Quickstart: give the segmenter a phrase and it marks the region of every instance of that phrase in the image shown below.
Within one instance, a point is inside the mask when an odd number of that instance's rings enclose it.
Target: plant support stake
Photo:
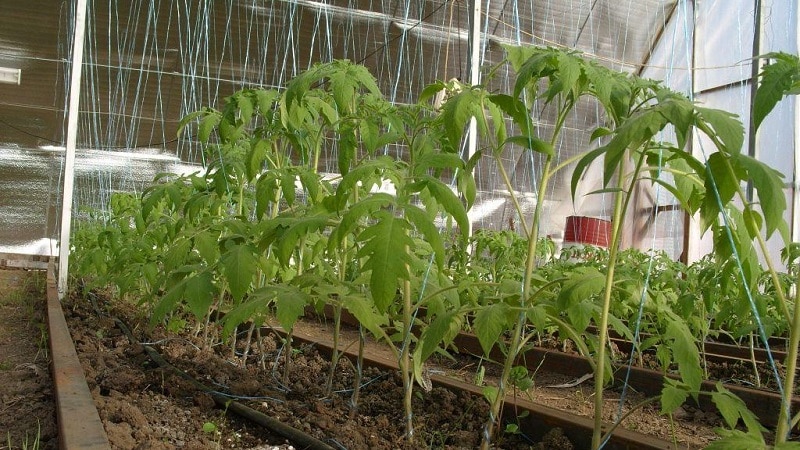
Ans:
[[[70,91],[64,171],[62,203],[61,225],[59,249],[58,276],[58,294],[59,300],[63,299],[67,290],[69,250],[71,228],[72,206],[74,182],[74,164],[77,136],[79,99],[82,69],[85,23],[87,4],[86,0],[78,0],[76,7],[76,13]]]

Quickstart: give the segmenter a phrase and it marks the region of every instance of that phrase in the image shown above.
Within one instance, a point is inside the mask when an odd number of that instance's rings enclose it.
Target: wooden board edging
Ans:
[[[84,372],[80,363],[59,301],[53,264],[48,269],[47,286],[47,317],[49,332],[49,343],[51,354],[51,367],[55,397],[59,446],[60,450],[107,450],[111,448],[105,431],[86,381]]]

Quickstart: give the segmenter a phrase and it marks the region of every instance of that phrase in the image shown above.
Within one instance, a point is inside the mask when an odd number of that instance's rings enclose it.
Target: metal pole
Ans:
[[[68,113],[62,206],[58,266],[58,293],[59,299],[63,299],[67,291],[68,273],[68,266],[71,226],[74,179],[74,165],[77,137],[79,104],[83,57],[84,37],[86,25],[86,18],[87,0],[77,0],[76,10],[71,77],[70,83]]]
[[[797,150],[800,148],[800,95],[793,96],[794,106],[794,118],[793,131],[794,135],[793,156],[794,167],[793,174],[793,179],[791,192],[792,200],[791,240],[794,242],[800,242],[800,191],[800,180],[797,179],[800,177],[800,151]],[[796,48],[800,50],[800,22],[795,22]],[[795,10],[800,7],[800,1],[797,1]]]
[[[480,84],[480,54],[481,46],[480,35],[481,7],[480,0],[472,0],[472,17],[470,29],[470,75],[469,84],[476,85]],[[477,148],[477,121],[473,116],[469,123],[466,160],[470,160],[475,153]],[[473,230],[472,221],[470,220],[467,235],[472,236]]]
[[[753,58],[751,67],[750,92],[750,109],[748,141],[748,146],[747,151],[749,156],[757,159],[758,155],[758,144],[756,131],[752,113],[754,104],[755,96],[759,86],[759,80],[758,76],[761,70],[761,60],[757,58],[761,53],[761,46],[763,35],[763,24],[762,13],[763,5],[761,0],[754,0],[754,27],[752,53]],[[746,189],[747,200],[752,201],[754,197],[754,186],[752,181],[748,181]]]

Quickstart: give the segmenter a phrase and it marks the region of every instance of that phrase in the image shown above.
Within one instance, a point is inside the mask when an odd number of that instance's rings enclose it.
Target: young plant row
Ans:
[[[414,440],[411,401],[415,382],[426,388],[425,360],[446,348],[458,331],[470,326],[487,352],[499,343],[507,355],[498,384],[483,391],[491,406],[483,434],[483,449],[492,444],[506,390],[523,379],[513,361],[538,331],[555,328],[572,338],[595,363],[595,449],[605,442],[601,426],[603,390],[611,375],[607,338],[609,328],[631,337],[630,329],[615,315],[645,295],[658,316],[661,287],[621,271],[619,242],[626,210],[636,183],[657,183],[670,191],[688,213],[700,216],[703,229],[713,231],[719,259],[736,254],[750,292],[775,292],[775,307],[789,318],[785,286],[771,266],[769,289],[757,283],[758,252],[765,252],[764,238],[785,229],[783,185],[779,173],[741,152],[743,126],[732,114],[700,106],[654,82],[615,72],[575,54],[555,49],[508,47],[508,62],[517,74],[512,93],[496,93],[479,86],[437,82],[423,90],[416,105],[393,105],[384,99],[366,68],[343,61],[317,65],[289,82],[284,90],[242,90],[228,98],[222,111],[207,108],[184,118],[180,125],[205,143],[205,170],[190,175],[162,174],[141,196],[116,195],[104,220],[78,228],[74,238],[77,274],[100,286],[113,285],[122,296],[137,296],[151,308],[154,323],[191,313],[206,328],[214,311],[225,311],[224,330],[235,341],[237,325],[250,320],[250,331],[272,317],[289,333],[307,306],[331,306],[335,313],[334,341],[338,341],[341,310],[352,312],[365,330],[387,343],[397,357],[405,391],[406,439]],[[603,192],[614,196],[612,244],[600,264],[565,267],[544,263],[550,251],[538,234],[544,202],[538,200],[531,216],[526,215],[502,163],[506,151],[520,147],[535,154],[539,165],[536,199],[544,198],[554,174],[571,169],[573,194],[590,164],[603,163]],[[477,195],[471,168],[483,157],[494,158],[522,225],[519,235],[498,238],[521,242],[508,250],[518,265],[483,264],[482,251],[467,253],[468,210]],[[702,377],[696,339],[679,313],[660,330],[663,357],[678,366],[683,380],[668,383],[661,400],[665,414],[699,392]],[[563,162],[555,152],[567,119],[579,102],[593,101],[606,117],[606,125],[594,131],[591,150]],[[723,388],[712,394],[732,430],[741,416],[749,431],[723,431],[726,442],[763,439],[761,429]],[[462,160],[459,149],[470,120],[477,121],[482,149],[469,161]],[[705,134],[717,151],[701,162],[685,149],[693,132]],[[550,130],[537,129],[534,117],[548,110],[558,119]],[[321,155],[336,155],[336,176],[319,171]],[[741,187],[743,181],[753,184],[760,202],[748,200]],[[429,100],[442,90],[448,95],[440,109],[429,106]],[[761,112],[765,116],[787,89],[769,98]],[[290,378],[291,347],[285,349],[284,380]],[[504,247],[487,233],[486,245],[492,252]],[[799,318],[789,322],[790,341],[796,341]],[[333,353],[328,384],[329,390],[339,354]],[[660,140],[667,128],[675,135],[674,142]],[[356,406],[360,381],[356,378],[353,402]]]

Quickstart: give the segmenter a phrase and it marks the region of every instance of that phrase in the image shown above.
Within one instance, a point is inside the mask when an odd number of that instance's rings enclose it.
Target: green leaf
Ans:
[[[503,47],[506,52],[506,57],[516,72],[519,72],[524,63],[529,59],[543,51],[540,47],[530,46],[508,45],[503,44]]]
[[[577,163],[573,171],[571,181],[571,189],[572,201],[575,202],[575,196],[578,184],[581,180],[585,172],[589,167],[593,161],[605,153],[606,149],[605,147],[600,147],[585,154]]]
[[[704,450],[768,450],[769,447],[765,444],[763,438],[760,434],[756,435],[743,432],[739,430],[719,430],[718,428],[717,432],[722,438],[711,442]]]
[[[473,89],[464,89],[451,97],[444,105],[442,111],[442,116],[444,120],[445,130],[450,141],[453,145],[457,145],[461,140],[462,135],[466,126],[473,117],[476,118],[479,126],[485,124],[484,111],[482,104],[482,96]]]
[[[586,330],[591,320],[592,314],[598,307],[592,302],[587,300],[583,300],[573,304],[566,309],[567,315],[569,318],[570,322],[578,332],[582,332]]]
[[[492,349],[497,342],[500,334],[509,328],[509,308],[507,304],[503,303],[495,303],[481,308],[477,313],[474,320],[473,327],[485,355],[489,355]]]
[[[477,195],[477,186],[475,178],[473,175],[473,167],[469,167],[465,170],[460,170],[457,174],[457,187],[463,196],[465,203],[465,207],[468,211],[473,206]],[[476,154],[480,159],[480,152],[476,152]]]
[[[736,154],[740,152],[743,144],[744,136],[744,128],[737,116],[726,111],[700,107],[696,107],[699,119],[704,121],[711,126],[714,132],[721,141],[725,148],[719,150],[724,150],[729,154]]]
[[[583,271],[576,271],[570,274],[566,281],[563,284],[556,301],[557,308],[561,310],[565,310],[581,302],[592,298],[603,290],[605,283],[605,276],[596,269],[592,268],[588,268]]]
[[[334,246],[341,245],[345,237],[354,232],[359,225],[360,221],[365,218],[371,218],[377,212],[394,204],[395,199],[392,195],[385,193],[374,193],[354,204],[344,213],[339,224],[334,230],[331,235],[330,244]]]
[[[716,385],[716,391],[711,393],[712,400],[716,405],[728,427],[732,429],[736,428],[738,422],[741,417],[749,433],[756,434],[760,436],[760,432],[765,430],[760,424],[754,413],[748,409],[747,405],[737,396],[724,387],[720,381]]]
[[[425,177],[425,186],[430,193],[444,209],[446,212],[452,216],[462,231],[463,232],[469,229],[469,221],[466,210],[462,202],[450,188],[439,180],[432,177]]]
[[[182,237],[175,240],[169,248],[167,252],[163,257],[163,261],[164,271],[167,273],[171,272],[184,264],[187,260],[192,249],[191,241]]]
[[[207,110],[204,116],[201,120],[198,129],[198,140],[207,143],[214,128],[219,125],[222,118],[222,116],[219,112],[211,110]]]
[[[239,110],[239,116],[242,122],[245,124],[249,123],[251,121],[254,111],[254,106],[253,102],[250,97],[243,92],[239,92],[232,97],[236,100],[236,104]]]
[[[561,87],[562,93],[566,94],[571,91],[576,99],[579,95],[580,91],[578,82],[582,72],[583,60],[572,54],[565,53],[561,53],[557,55],[558,65],[558,72],[560,76]]]
[[[748,234],[751,239],[755,239],[760,232],[763,226],[763,219],[758,212],[749,208],[744,210],[743,211],[743,220],[745,224],[746,230]]]
[[[277,179],[278,173],[275,171],[267,171],[260,176],[256,185],[256,216],[261,219],[271,206],[275,204],[279,180]]]
[[[210,265],[215,263],[218,259],[219,255],[218,241],[220,233],[207,230],[198,233],[194,238],[194,247],[206,263]]]
[[[285,217],[278,219],[282,229],[277,233],[278,245],[278,258],[284,266],[288,266],[292,254],[300,245],[300,240],[314,233],[321,233],[327,224],[329,218],[328,214],[320,213],[319,211],[307,210],[302,215]]]
[[[550,48],[543,48],[531,47],[515,55],[506,47],[510,59],[515,67],[517,75],[513,93],[514,97],[519,98],[521,93],[527,88],[531,88],[536,89],[539,80],[555,72],[556,57],[561,51]],[[526,58],[523,60],[519,59],[522,57]]]
[[[383,337],[388,341],[388,337],[382,329],[388,322],[387,316],[377,313],[372,303],[366,297],[359,295],[349,294],[343,298],[342,305],[345,309],[355,316],[361,326],[368,330],[375,336],[379,338]]]
[[[520,99],[504,94],[497,94],[488,96],[489,101],[497,106],[505,113],[512,118],[513,122],[518,126],[526,140],[533,138],[536,128],[528,111],[524,104]],[[495,127],[506,127],[501,123],[496,123]]]
[[[357,239],[364,244],[357,254],[357,258],[367,258],[362,267],[363,271],[371,271],[370,280],[370,287],[378,312],[385,313],[395,298],[398,287],[398,280],[410,280],[409,266],[412,259],[410,252],[414,245],[413,241],[409,236],[410,227],[407,221],[394,217],[387,211],[381,211],[376,214],[377,222],[360,233]]]
[[[551,144],[544,140],[538,138],[519,135],[520,136],[510,136],[503,144],[506,145],[511,144],[549,156],[555,156],[555,149]]]
[[[187,280],[184,278],[172,287],[173,288],[167,290],[166,294],[160,299],[153,309],[151,320],[151,325],[164,319],[166,315],[174,311],[180,301],[184,296]]]
[[[463,169],[464,163],[460,156],[454,153],[432,152],[425,152],[417,157],[414,162],[413,172],[418,175],[422,175],[426,173],[431,169]]]
[[[718,216],[722,211],[720,208],[720,202],[723,207],[729,203],[736,193],[742,176],[732,176],[729,168],[730,160],[723,152],[717,152],[709,156],[706,164],[707,174],[704,187],[706,193],[701,211],[702,229],[707,229],[717,220]]]
[[[527,308],[526,315],[533,326],[540,332],[544,332],[548,324],[548,320],[547,312],[544,306],[536,304],[538,305],[532,305]]]
[[[293,286],[282,285],[274,286],[275,292],[275,299],[276,317],[281,326],[286,330],[291,330],[298,318],[304,314],[305,308],[312,301],[309,295]]]
[[[677,146],[680,150],[685,148],[692,128],[694,117],[694,106],[689,100],[682,96],[679,96],[667,90],[663,90],[660,94],[658,109],[663,116],[672,124],[677,138]]]
[[[295,187],[296,189],[296,182],[297,178],[294,172],[290,170],[286,170],[281,173],[281,188],[283,196],[287,203],[290,207],[294,205],[296,194]]]
[[[700,357],[694,337],[686,324],[678,317],[671,317],[667,325],[665,336],[665,340],[671,341],[670,347],[673,355],[674,361],[678,364],[678,368],[681,375],[681,379],[687,384],[692,391],[699,391],[703,376],[703,371],[700,365]]]
[[[233,298],[239,302],[250,288],[250,287],[256,272],[257,266],[256,252],[255,248],[245,244],[234,244],[221,255],[220,262],[222,265],[222,271],[227,281],[229,289]]]
[[[176,134],[177,137],[180,138],[180,135],[184,128],[191,122],[201,116],[205,112],[201,111],[196,111],[191,113],[190,113],[183,117],[179,122]]]
[[[249,153],[246,162],[247,175],[249,180],[253,180],[261,171],[268,152],[270,148],[270,142],[264,139],[260,139],[255,142],[255,144],[250,146]]]
[[[444,244],[440,234],[439,230],[429,216],[427,212],[413,205],[406,205],[404,211],[407,218],[417,229],[424,237],[426,242],[430,244],[434,252],[435,262],[440,269],[444,264],[445,250]]]
[[[415,349],[415,353],[419,353],[419,360],[424,362],[430,357],[442,343],[449,344],[461,329],[463,324],[463,315],[458,311],[449,311],[445,313],[437,315],[435,319],[425,328],[420,338],[418,345]]]
[[[233,307],[223,318],[223,335],[228,336],[241,324],[252,320],[257,326],[263,323],[263,318],[268,314],[270,306],[274,300],[274,290],[269,287],[265,287],[254,290],[252,294],[248,296],[247,300]]]
[[[354,191],[359,188],[359,183],[363,188],[367,189],[376,184],[380,184],[382,173],[396,169],[396,163],[393,159],[384,156],[361,163],[349,171],[340,181],[336,191],[337,203],[343,206],[352,195]]]
[[[485,386],[481,388],[482,394],[489,404],[493,404],[499,393],[498,387],[492,386]]]
[[[186,279],[186,284],[184,293],[189,309],[199,321],[205,317],[214,300],[216,289],[213,283],[213,279],[210,272],[205,271],[197,274]]]
[[[590,142],[592,142],[602,137],[608,136],[614,133],[609,128],[605,127],[597,127],[593,132],[590,137]]]
[[[625,121],[616,131],[615,135],[605,147],[605,153],[603,185],[607,186],[622,163],[627,149],[636,149],[642,147],[667,125],[665,118],[656,107],[643,109],[637,114]]]
[[[316,203],[321,201],[320,194],[320,190],[324,188],[324,185],[320,176],[318,173],[312,170],[300,170],[298,175],[302,185],[308,194],[308,198],[311,203]]]
[[[265,90],[263,89],[257,89],[253,91],[256,97],[259,110],[262,117],[271,118],[278,99],[280,95],[278,91],[274,89]]]
[[[661,414],[670,414],[674,411],[686,401],[689,395],[689,387],[684,383],[670,378],[664,377],[664,384],[661,395]]]
[[[758,129],[763,121],[781,99],[790,92],[800,76],[800,60],[797,56],[784,53],[772,53],[764,56],[776,59],[764,67],[759,75],[761,79],[753,101],[752,117],[754,128]]]
[[[784,191],[783,175],[779,172],[771,168],[762,162],[744,154],[740,154],[735,157],[737,164],[745,169],[758,194],[758,199],[766,226],[766,237],[769,238],[775,230],[779,228],[784,221],[783,215],[787,207]]]

